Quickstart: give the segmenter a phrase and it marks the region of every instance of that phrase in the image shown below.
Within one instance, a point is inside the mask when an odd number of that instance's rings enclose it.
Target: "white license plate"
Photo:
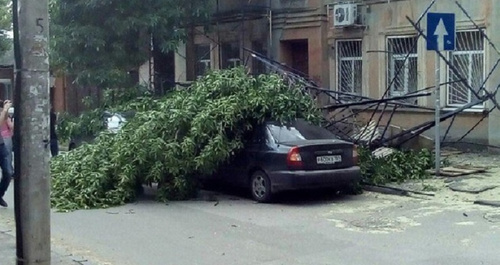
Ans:
[[[333,164],[338,163],[342,161],[341,155],[335,155],[331,156],[321,156],[317,157],[317,164]]]

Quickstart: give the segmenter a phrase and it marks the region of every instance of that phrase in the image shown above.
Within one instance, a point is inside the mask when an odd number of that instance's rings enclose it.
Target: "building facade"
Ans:
[[[292,0],[288,1],[258,0],[251,1],[243,0],[217,0],[214,16],[214,22],[208,31],[201,27],[192,29],[191,39],[185,44],[180,47],[176,57],[176,81],[180,82],[193,80],[204,73],[208,69],[222,69],[243,64],[249,67],[252,73],[256,74],[266,72],[265,67],[260,63],[252,59],[249,51],[258,52],[289,66],[311,77],[316,81],[322,84],[329,83],[326,32],[327,16],[324,10],[323,1],[300,1]]]
[[[431,88],[436,84],[435,52],[427,51],[425,38],[421,37],[408,19],[415,22],[420,19],[420,28],[426,29],[425,12],[450,12],[456,15],[456,50],[445,54],[446,58],[454,65],[458,74],[442,61],[439,75],[441,107],[443,113],[455,110],[478,99],[476,95],[468,86],[480,91],[481,86],[494,93],[500,83],[500,76],[495,65],[500,57],[497,49],[488,42],[500,43],[500,37],[495,34],[500,26],[500,1],[491,0],[459,1],[465,12],[452,0],[391,0],[338,1],[332,0],[240,0],[219,0],[214,15],[214,22],[208,31],[201,27],[193,29],[190,40],[180,47],[175,59],[176,82],[191,81],[209,69],[221,69],[237,65],[244,64],[255,74],[265,72],[265,67],[250,57],[248,50],[253,50],[304,73],[323,87],[342,92],[352,93],[376,99],[384,97],[399,96]],[[448,124],[453,121],[453,127],[447,132],[447,140],[458,140],[472,128],[463,141],[500,146],[500,130],[496,129],[500,121],[500,111],[497,110],[485,115],[493,106],[490,101],[469,108],[452,120],[443,121],[442,135],[446,134]],[[406,129],[433,119],[435,99],[433,95],[408,99],[409,103],[430,109],[400,108],[392,117],[392,123]],[[372,116],[373,110],[359,113],[359,121],[366,121]],[[355,7],[357,12],[353,13],[349,10],[338,10],[340,5]],[[382,115],[381,125],[387,122],[390,115],[386,112]],[[426,135],[433,138],[433,130],[429,130]],[[479,32],[478,27],[487,35]]]
[[[8,50],[0,59],[0,100],[7,100],[5,99],[13,100],[14,74],[14,55],[12,50]]]
[[[423,15],[420,25],[424,32],[427,27],[425,13],[432,1],[403,0],[399,1],[363,1],[360,7],[360,27],[348,27],[340,28],[333,26],[328,30],[328,45],[333,51],[330,57],[330,87],[339,91],[355,93],[373,98],[380,98],[387,92],[387,96],[397,96],[432,88],[436,83],[435,61],[437,57],[435,52],[426,51],[426,39],[420,36],[408,18],[415,22]],[[461,10],[454,0],[440,0],[430,7],[429,12],[438,12],[455,13],[456,19],[456,50],[445,54],[446,58],[457,68],[458,75],[444,62],[440,62],[440,101],[442,113],[447,113],[477,100],[476,95],[468,89],[467,84],[474,88],[477,93],[482,86],[491,92],[495,91],[500,81],[497,77],[498,71],[494,70],[489,78],[489,73],[494,68],[499,55],[477,28],[483,30],[493,43],[499,43],[500,39],[494,34],[500,24],[496,14],[500,8],[500,2],[490,0],[468,1],[458,1],[465,11]],[[496,132],[496,111],[491,112],[485,119],[485,112],[493,107],[490,101],[467,109],[454,119],[450,119],[442,123],[442,138],[448,131],[447,140],[454,141],[467,134],[463,142],[498,145],[500,139]],[[435,111],[410,108],[401,108],[393,117],[393,123],[407,129],[424,122],[433,120]],[[410,103],[434,109],[436,97],[432,95],[427,97],[413,98]],[[425,134],[433,138],[434,130],[429,130]],[[385,113],[382,124],[390,115]],[[333,15],[329,15],[329,21],[335,20]],[[449,123],[453,122],[451,129],[447,131]],[[461,78],[466,82],[456,82]],[[371,116],[372,111],[368,111],[367,116]]]

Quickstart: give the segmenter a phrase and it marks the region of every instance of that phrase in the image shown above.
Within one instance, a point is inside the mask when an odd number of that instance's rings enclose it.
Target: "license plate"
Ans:
[[[317,157],[317,164],[334,164],[342,161],[341,155],[334,155],[332,156],[321,156]]]

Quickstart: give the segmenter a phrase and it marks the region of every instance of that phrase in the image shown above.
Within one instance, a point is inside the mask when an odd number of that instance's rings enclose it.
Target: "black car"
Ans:
[[[257,202],[269,202],[273,194],[280,191],[313,188],[324,188],[331,187],[346,188],[360,181],[361,177],[356,146],[352,143],[341,140],[335,135],[324,128],[310,124],[303,120],[298,120],[292,123],[284,125],[274,122],[268,122],[253,129],[245,138],[245,148],[233,156],[231,160],[220,168],[216,175],[221,180],[239,186],[250,188],[252,196]]]

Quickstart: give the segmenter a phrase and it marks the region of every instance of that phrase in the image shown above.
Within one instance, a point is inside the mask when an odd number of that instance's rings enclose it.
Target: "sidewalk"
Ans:
[[[15,222],[13,206],[13,184],[12,182],[4,198],[8,203],[10,207],[6,208],[0,207],[0,265],[16,265],[16,239]],[[64,252],[64,250],[58,248],[52,244],[51,249],[52,254],[51,257],[51,265],[96,265],[96,263],[92,263],[81,257],[72,255]]]
[[[487,153],[471,153],[462,153],[453,155],[449,155],[446,159],[451,167],[461,168],[474,167],[483,169],[482,171],[469,173],[436,177],[432,177],[428,179],[422,180],[409,181],[402,183],[398,183],[386,184],[387,187],[399,189],[400,190],[383,189],[387,193],[394,193],[407,196],[408,195],[425,198],[428,200],[434,200],[449,204],[463,204],[470,205],[475,204],[493,207],[500,208],[500,155]]]
[[[1,264],[10,265],[16,265],[16,244],[15,231],[9,230],[5,231],[0,231],[0,258]],[[51,265],[90,265],[90,263],[86,263],[86,261],[82,259],[75,257],[67,255],[62,255],[52,251],[51,260]]]

